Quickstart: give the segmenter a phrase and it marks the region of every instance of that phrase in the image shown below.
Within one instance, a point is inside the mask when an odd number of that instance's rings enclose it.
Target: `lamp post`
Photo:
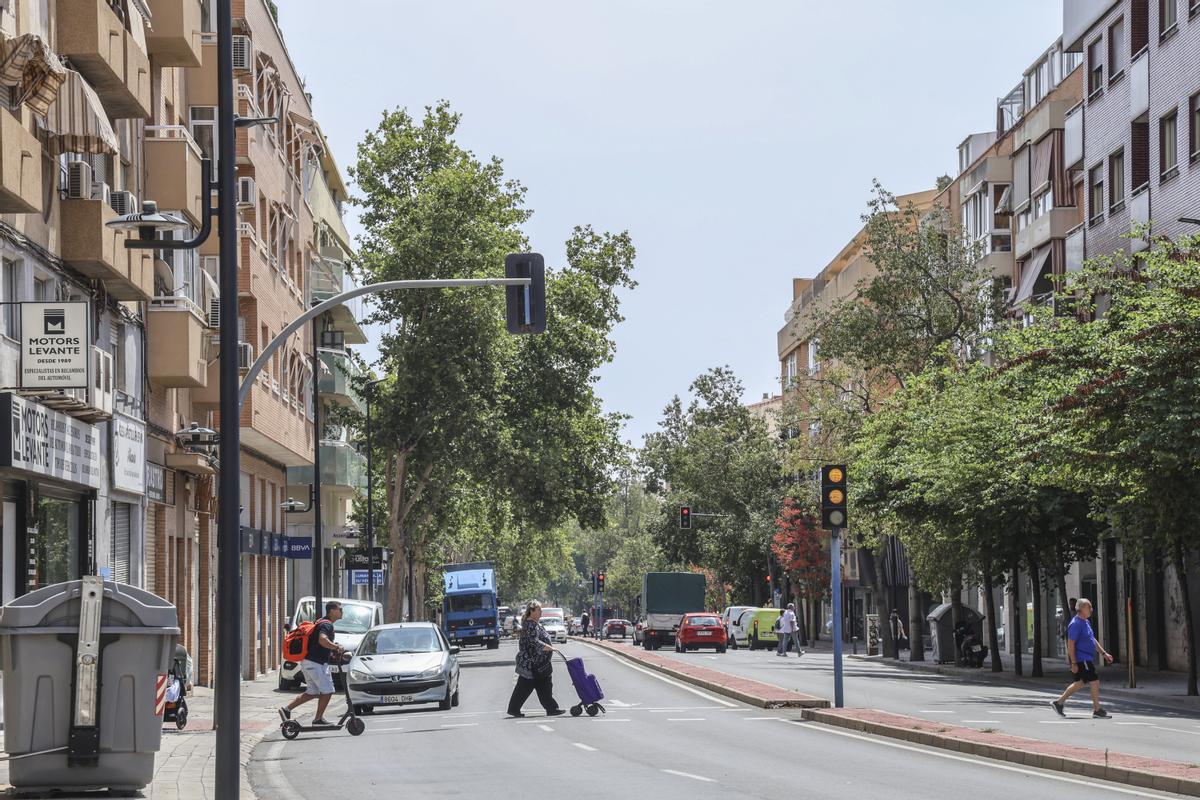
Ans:
[[[312,575],[315,619],[323,615],[323,577],[324,559],[322,535],[323,529],[321,503],[321,461],[320,456],[322,435],[319,385],[321,365],[319,351],[320,328],[321,316],[315,316],[312,320],[313,358],[312,396],[314,434],[313,457],[313,485],[311,505],[313,510]]]
[[[368,577],[369,593],[372,601],[378,601],[374,577],[375,573],[374,560],[375,540],[373,518],[373,479],[372,458],[373,454],[371,416],[371,404],[376,386],[386,381],[386,379],[377,379],[366,382],[364,386],[364,396],[366,408],[365,424],[366,444],[367,493],[366,516],[366,525],[368,556]]]

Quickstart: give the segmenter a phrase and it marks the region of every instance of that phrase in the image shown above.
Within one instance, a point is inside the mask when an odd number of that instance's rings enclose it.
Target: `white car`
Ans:
[[[722,623],[726,630],[728,646],[736,650],[743,640],[748,644],[749,633],[742,625],[744,612],[753,609],[753,606],[729,606],[724,609],[721,614]]]
[[[369,629],[383,623],[383,607],[381,603],[363,600],[336,598],[327,598],[327,600],[339,602],[343,609],[343,617],[334,624],[335,643],[344,647],[347,653],[353,653]],[[279,669],[278,685],[281,690],[294,690],[304,683],[299,663],[284,660]],[[285,631],[290,631],[295,625],[315,619],[313,612],[314,597],[308,596],[299,599],[294,616],[288,618],[285,624]],[[341,667],[332,663],[329,668],[337,680],[341,679]]]
[[[459,680],[458,647],[451,645],[438,627],[430,622],[412,622],[382,625],[372,628],[363,638],[348,666],[350,700],[358,712],[369,712],[379,707],[427,703],[438,703],[441,710],[447,710],[459,704]]]
[[[548,617],[544,616],[540,619],[540,623],[555,643],[566,643],[568,635],[566,626],[562,618],[558,617]]]

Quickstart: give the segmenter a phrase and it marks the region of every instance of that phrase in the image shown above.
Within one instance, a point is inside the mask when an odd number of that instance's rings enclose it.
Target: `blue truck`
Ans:
[[[500,628],[494,566],[494,562],[471,562],[473,563],[445,565],[443,569],[444,589],[442,623],[444,633],[451,643],[457,645],[479,644],[491,649],[499,648]]]

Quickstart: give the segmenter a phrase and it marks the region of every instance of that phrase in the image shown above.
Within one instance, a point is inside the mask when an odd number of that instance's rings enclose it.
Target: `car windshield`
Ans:
[[[694,626],[716,626],[720,624],[715,616],[705,616],[701,617],[692,617],[687,620],[687,624]]]
[[[375,622],[373,606],[350,602],[342,602],[343,617],[333,624],[336,633],[362,634],[369,630]],[[302,603],[296,623],[314,620],[313,613],[313,602]]]
[[[447,596],[449,611],[457,613],[468,613],[485,611],[490,612],[494,608],[493,601],[493,595],[489,593],[467,593]]]
[[[442,650],[441,642],[434,628],[422,626],[418,627],[384,628],[370,631],[364,639],[357,651],[358,656],[407,653],[420,653],[437,652]]]
[[[540,623],[545,627],[550,626],[559,626],[563,625],[563,621],[561,619],[553,617],[543,618]]]

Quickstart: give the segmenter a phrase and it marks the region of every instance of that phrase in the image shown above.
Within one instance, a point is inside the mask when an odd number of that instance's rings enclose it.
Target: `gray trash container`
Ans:
[[[932,610],[927,616],[930,629],[932,650],[935,663],[951,663],[956,661],[956,645],[953,634],[952,603],[943,603]],[[981,614],[968,606],[962,605],[962,619],[973,627],[977,636],[982,639],[982,626],[983,618]]]
[[[0,667],[3,671],[5,750],[10,754],[9,781],[19,791],[110,789],[117,791],[138,791],[150,783],[162,732],[161,713],[158,708],[158,676],[167,672],[179,632],[175,607],[162,598],[129,585],[90,578],[51,585],[15,599],[0,610]],[[88,616],[83,594],[102,595],[98,617]],[[88,711],[87,699],[95,682],[95,711]]]

